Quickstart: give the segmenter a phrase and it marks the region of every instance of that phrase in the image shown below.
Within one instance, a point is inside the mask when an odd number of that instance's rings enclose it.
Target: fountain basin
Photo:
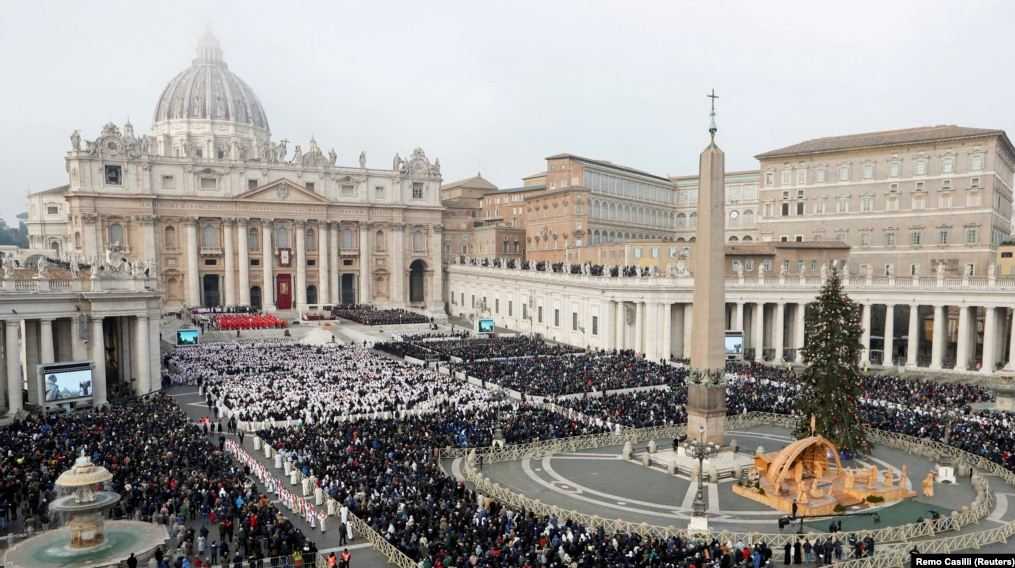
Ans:
[[[4,556],[3,567],[8,568],[100,568],[117,566],[133,553],[140,562],[150,557],[158,546],[164,546],[169,540],[168,530],[162,525],[135,521],[116,520],[104,522],[104,541],[96,546],[87,548],[74,548],[70,546],[71,530],[67,527],[45,532],[14,545]]]

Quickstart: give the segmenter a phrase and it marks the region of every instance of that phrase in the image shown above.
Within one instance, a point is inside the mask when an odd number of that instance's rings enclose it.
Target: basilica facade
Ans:
[[[38,242],[65,258],[100,259],[121,258],[155,263],[165,308],[255,305],[265,310],[298,310],[308,305],[334,303],[370,303],[442,311],[442,220],[440,164],[417,148],[403,158],[397,154],[382,167],[368,167],[365,152],[351,165],[342,165],[334,149],[326,152],[312,138],[306,145],[273,139],[265,110],[252,89],[227,67],[217,40],[208,33],[201,40],[193,64],[171,80],[156,105],[151,134],[137,135],[130,124],[107,124],[95,139],[86,140],[75,130],[66,159],[69,184],[30,196],[29,224],[47,232]]]

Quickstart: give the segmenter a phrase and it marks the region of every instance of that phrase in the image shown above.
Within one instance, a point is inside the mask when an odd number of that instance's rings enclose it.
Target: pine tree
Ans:
[[[807,366],[800,379],[801,387],[797,403],[799,418],[796,433],[799,438],[810,435],[813,415],[815,433],[826,437],[842,449],[853,452],[870,450],[865,434],[859,408],[859,400],[862,390],[859,362],[862,346],[860,341],[862,330],[860,307],[844,293],[838,270],[833,267],[815,302],[810,305],[806,315],[806,339],[802,354]]]

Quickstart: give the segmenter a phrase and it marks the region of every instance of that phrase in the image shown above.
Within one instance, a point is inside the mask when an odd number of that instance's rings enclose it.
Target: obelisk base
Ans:
[[[687,440],[698,440],[723,446],[725,442],[726,410],[726,386],[722,384],[698,384],[690,383],[688,387],[688,402],[687,407],[688,417]]]

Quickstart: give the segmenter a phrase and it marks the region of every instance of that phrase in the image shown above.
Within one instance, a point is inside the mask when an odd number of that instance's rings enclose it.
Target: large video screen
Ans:
[[[70,399],[88,398],[92,396],[92,371],[90,367],[60,368],[45,367],[42,369],[43,393],[44,401],[48,403],[64,401]]]
[[[197,345],[199,341],[199,331],[196,329],[179,329],[177,332],[177,345]]]
[[[478,333],[494,333],[495,329],[495,324],[494,320],[490,319],[481,319],[478,323]]]
[[[742,357],[743,355],[744,344],[742,332],[727,332],[725,336],[725,350],[727,357]]]

